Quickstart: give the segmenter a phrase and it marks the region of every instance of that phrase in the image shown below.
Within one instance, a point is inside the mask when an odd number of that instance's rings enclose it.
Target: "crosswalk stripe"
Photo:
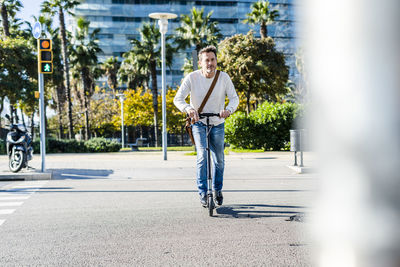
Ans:
[[[0,213],[1,215],[8,214],[12,214],[15,210],[16,209],[0,209]]]
[[[0,201],[9,200],[25,200],[30,198],[30,196],[4,196],[4,197],[0,195]]]
[[[0,202],[0,207],[11,206],[20,206],[24,203],[22,202]]]
[[[17,195],[30,195],[33,193],[31,192],[16,191],[12,191],[8,190],[4,192],[0,192],[0,197],[16,196]]]
[[[2,225],[5,221],[6,220],[0,220],[0,225]]]

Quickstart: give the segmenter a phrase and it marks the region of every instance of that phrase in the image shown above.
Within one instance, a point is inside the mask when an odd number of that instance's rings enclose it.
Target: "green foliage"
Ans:
[[[251,25],[260,24],[260,34],[262,38],[263,38],[267,37],[268,33],[267,29],[267,25],[271,24],[275,19],[279,17],[279,12],[276,10],[270,10],[270,5],[269,1],[260,0],[260,1],[253,3],[252,7],[252,11],[246,15],[247,19],[242,22],[247,23]]]
[[[251,30],[247,35],[239,34],[233,36],[225,39],[220,43],[219,48],[218,62],[221,69],[229,74],[238,92],[243,92],[247,100],[247,113],[250,113],[250,106],[251,98],[274,101],[278,101],[280,95],[285,95],[287,92],[286,84],[288,79],[289,69],[285,64],[285,59],[283,53],[279,52],[275,49],[275,43],[271,37],[260,39],[255,38]]]
[[[104,70],[105,74],[107,77],[107,82],[109,87],[112,88],[113,92],[115,93],[118,86],[118,82],[117,75],[119,69],[121,65],[121,63],[119,62],[117,57],[109,57],[102,65],[102,69]]]
[[[119,151],[120,147],[119,143],[115,141],[110,141],[104,138],[93,138],[87,141],[77,141],[73,139],[69,140],[70,139],[59,139],[48,138],[46,141],[46,153],[76,153],[99,152],[115,152]],[[36,154],[40,153],[40,139],[36,139],[33,141],[33,145],[34,153]]]
[[[86,148],[88,152],[115,152],[119,151],[121,147],[120,144],[115,141],[110,141],[104,138],[93,138],[83,143]]]
[[[290,136],[289,130],[293,128],[295,118],[300,115],[302,111],[301,106],[293,103],[284,103],[286,104],[264,102],[258,109],[250,113],[248,117],[244,112],[238,112],[229,117],[226,121],[225,130],[226,141],[234,146],[238,148],[251,149],[277,150],[286,149]]]
[[[1,84],[0,97],[1,101],[6,95],[11,104],[15,104],[20,100],[25,100],[29,98],[33,98],[33,92],[37,85],[36,81],[37,75],[37,65],[35,56],[32,51],[33,49],[26,40],[19,38],[5,38],[4,40],[0,40],[0,78]]]
[[[222,35],[218,27],[218,22],[211,20],[212,11],[205,16],[203,7],[200,11],[194,7],[189,15],[185,14],[181,14],[181,26],[177,28],[176,27],[177,37],[175,38],[175,42],[178,46],[178,50],[183,50],[189,47],[195,46],[197,53],[204,47],[208,45],[212,45],[217,46],[218,42],[222,37]]]

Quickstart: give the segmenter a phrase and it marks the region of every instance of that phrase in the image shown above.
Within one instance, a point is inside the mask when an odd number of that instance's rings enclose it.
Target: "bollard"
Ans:
[[[297,166],[297,152],[300,151],[301,151],[301,130],[290,130],[290,151],[294,152],[294,166]],[[302,167],[303,163],[302,154],[301,152],[301,163],[300,167]]]

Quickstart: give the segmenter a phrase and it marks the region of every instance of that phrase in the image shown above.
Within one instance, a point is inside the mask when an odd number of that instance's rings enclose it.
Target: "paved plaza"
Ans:
[[[293,163],[293,154],[288,152],[273,152],[237,154],[232,152],[226,156],[226,167],[224,185],[224,205],[216,210],[213,217],[209,217],[207,210],[200,206],[195,184],[195,156],[189,156],[182,152],[168,152],[168,161],[164,161],[161,152],[148,152],[140,151],[98,154],[47,154],[46,168],[53,172],[53,180],[43,181],[0,181],[0,265],[95,266],[289,266],[312,266],[307,217],[304,221],[290,221],[291,216],[309,212],[317,182],[314,174],[297,174],[286,166]],[[7,173],[7,157],[0,155],[0,171]],[[31,166],[40,170],[40,155],[35,155]],[[309,162],[309,155],[305,154],[305,165]]]

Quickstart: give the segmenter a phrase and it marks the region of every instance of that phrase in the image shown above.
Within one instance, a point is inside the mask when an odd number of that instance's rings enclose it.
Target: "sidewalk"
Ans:
[[[41,172],[41,159],[39,154],[35,154],[32,161],[28,162],[31,169],[27,170],[26,168],[17,173],[10,172],[8,166],[8,158],[4,155],[0,155],[0,179],[24,179],[24,177],[31,177],[34,173],[37,179],[50,179],[48,173],[52,174],[51,179],[64,179],[68,177],[80,176],[94,178],[131,178],[134,176],[144,176],[147,171],[151,170],[151,175],[156,177],[164,174],[165,168],[170,169],[177,169],[177,173],[186,177],[194,176],[195,160],[197,156],[185,155],[188,152],[176,151],[168,152],[168,160],[164,162],[162,152],[144,151],[136,151],[134,152],[100,153],[54,154],[47,154],[45,165],[47,174]],[[245,169],[251,172],[261,167],[265,175],[290,174],[299,173],[296,168],[288,169],[294,162],[293,152],[238,153],[231,152],[225,156],[227,175],[231,169],[230,164],[235,170],[236,164],[231,163],[248,159],[258,159],[260,164],[253,164],[255,169],[248,169],[248,166],[242,166],[239,171],[234,171],[230,174],[236,176]],[[305,153],[304,158],[304,164],[308,168],[313,161],[311,153]],[[262,160],[267,160],[269,168],[263,169],[264,164]]]

